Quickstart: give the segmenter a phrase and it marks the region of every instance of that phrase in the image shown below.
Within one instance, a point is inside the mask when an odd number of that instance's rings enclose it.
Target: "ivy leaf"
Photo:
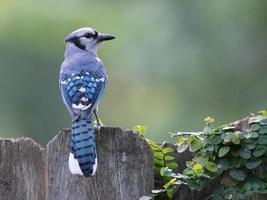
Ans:
[[[222,159],[221,160],[220,158],[219,163],[222,167],[224,171],[228,170],[230,167],[230,163],[228,159],[226,158]]]
[[[166,157],[165,155],[165,160],[168,161],[170,161],[176,159],[172,156],[167,155]]]
[[[154,153],[154,157],[156,157],[158,159],[163,160],[163,153],[160,151],[155,151]]]
[[[178,166],[178,164],[174,162],[169,162],[171,163],[167,163],[167,167],[172,170],[176,169]]]
[[[258,138],[259,135],[258,132],[251,132],[251,138]]]
[[[184,143],[182,144],[177,146],[177,152],[180,153],[184,152],[188,147],[189,146],[188,143]]]
[[[134,125],[133,130],[137,132],[142,136],[146,136],[145,135],[147,131],[147,127],[146,126],[138,125],[136,126],[135,127]]]
[[[219,157],[223,157],[225,155],[230,151],[230,147],[228,146],[224,146],[220,148],[218,154]]]
[[[261,144],[267,144],[267,135],[260,135],[258,138],[258,143]]]
[[[240,158],[232,158],[229,160],[230,166],[230,168],[240,168],[242,163],[242,159]]]
[[[160,175],[163,176],[167,176],[168,177],[172,176],[173,173],[171,169],[169,169],[166,167],[162,167],[160,171]]]
[[[263,145],[258,145],[254,150],[252,154],[254,155],[252,156],[259,157],[261,156],[266,152],[267,148],[267,147]]]
[[[202,148],[204,146],[204,142],[201,140],[193,136],[190,136],[190,144],[189,149],[191,152],[195,152]]]
[[[154,160],[154,165],[161,167],[164,167],[164,161],[163,160],[155,159]]]
[[[213,135],[208,138],[208,143],[214,145],[220,144],[222,141],[222,135]]]
[[[169,148],[164,148],[163,151],[164,154],[171,153],[174,151],[172,148],[168,147]]]
[[[259,131],[260,134],[266,134],[267,132],[267,126],[262,126]]]
[[[259,158],[253,158],[251,159],[246,161],[246,168],[249,169],[253,169],[259,166],[262,162],[263,161]]]
[[[211,172],[216,172],[217,170],[217,165],[213,162],[207,162],[206,166],[207,170],[209,170]]]
[[[195,159],[195,161],[203,166],[205,166],[209,160],[209,157],[207,156],[197,156]]]
[[[248,139],[246,144],[246,148],[250,150],[254,149],[257,145],[257,142],[255,140],[249,139]]]
[[[235,180],[239,181],[243,181],[246,177],[247,176],[246,173],[241,170],[233,169],[229,171],[229,175]]]
[[[265,118],[260,121],[260,125],[267,125],[267,118]]]
[[[167,189],[167,196],[170,198],[172,198],[174,193],[174,188],[175,187],[171,186]]]
[[[234,132],[228,132],[227,134],[229,138],[230,141],[235,144],[240,144],[239,133],[238,131]]]
[[[260,125],[256,124],[252,124],[250,128],[251,130],[251,132],[256,131],[258,131],[260,129]]]
[[[239,154],[241,158],[245,159],[249,159],[251,156],[251,151],[246,148],[242,148],[239,150]]]

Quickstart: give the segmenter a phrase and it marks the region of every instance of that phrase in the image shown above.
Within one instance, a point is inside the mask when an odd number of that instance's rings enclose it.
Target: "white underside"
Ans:
[[[83,174],[81,170],[78,162],[77,159],[75,159],[73,154],[71,152],[69,155],[69,168],[71,173],[77,175],[83,175]],[[97,158],[96,156],[95,163],[93,166],[93,170],[92,177],[95,173],[97,168]]]

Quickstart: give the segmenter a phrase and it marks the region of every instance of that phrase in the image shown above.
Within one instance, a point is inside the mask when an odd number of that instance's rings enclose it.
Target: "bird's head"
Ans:
[[[95,29],[91,28],[81,28],[71,33],[67,36],[65,40],[66,44],[70,44],[70,43],[74,45],[78,48],[85,51],[91,52],[95,54],[97,50],[97,48],[103,41],[115,39],[115,37],[111,35],[97,32]]]

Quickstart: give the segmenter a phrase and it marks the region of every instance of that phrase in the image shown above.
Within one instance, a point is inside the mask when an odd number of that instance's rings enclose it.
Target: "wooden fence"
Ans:
[[[29,138],[9,139],[0,139],[0,200],[138,200],[141,196],[150,194],[154,186],[153,159],[153,155],[149,146],[144,139],[137,134],[129,130],[123,130],[119,128],[114,128],[102,127],[100,131],[96,133],[96,137],[98,157],[98,169],[94,177],[90,178],[85,178],[81,176],[72,175],[69,171],[68,166],[68,161],[70,137],[70,130],[63,130],[49,142],[45,149]],[[202,192],[192,192],[186,187],[181,187],[173,199],[178,200],[203,200],[221,183],[217,182],[209,183]],[[182,168],[185,164],[185,161],[190,159],[191,155],[188,152],[183,154],[175,154],[177,161]],[[267,199],[266,196],[256,195],[249,199],[258,200]]]

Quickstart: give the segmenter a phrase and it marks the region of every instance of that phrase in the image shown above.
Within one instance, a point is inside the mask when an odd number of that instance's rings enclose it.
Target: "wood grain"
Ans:
[[[71,174],[68,168],[68,162],[70,135],[70,130],[65,130],[58,134],[47,146],[47,176],[48,183],[47,190],[48,200],[113,200],[138,200],[139,197],[149,194],[154,185],[153,162],[153,156],[149,146],[138,134],[128,130],[123,130],[119,128],[112,128],[102,127],[99,132],[96,129],[96,136],[98,164],[98,168],[95,176],[88,178]]]
[[[31,139],[29,138],[22,138],[18,139],[0,139],[0,200],[45,200],[45,173],[44,175],[45,167],[45,149]]]

